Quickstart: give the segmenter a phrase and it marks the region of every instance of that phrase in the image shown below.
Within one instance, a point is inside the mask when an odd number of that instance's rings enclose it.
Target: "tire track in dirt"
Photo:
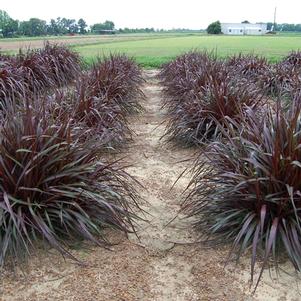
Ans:
[[[141,229],[138,233],[140,244],[144,246],[152,259],[148,268],[150,273],[149,284],[152,295],[151,300],[190,300],[194,293],[190,285],[193,277],[191,272],[191,268],[185,257],[179,258],[174,256],[170,256],[172,250],[176,247],[174,242],[179,241],[187,241],[191,240],[191,234],[185,229],[183,224],[177,223],[175,227],[171,226],[166,226],[176,215],[179,210],[179,201],[181,193],[188,183],[188,178],[183,177],[179,182],[175,189],[171,190],[173,184],[185,168],[186,170],[186,165],[178,162],[186,158],[190,158],[193,152],[192,150],[178,149],[177,150],[171,149],[162,143],[160,139],[164,133],[163,113],[160,109],[162,104],[161,95],[161,88],[156,79],[157,71],[146,71],[145,75],[147,83],[144,88],[146,99],[144,106],[145,111],[142,117],[132,123],[132,127],[136,134],[135,142],[132,148],[132,159],[133,167],[128,171],[132,174],[141,182],[145,189],[142,193],[142,197],[149,203],[143,208],[148,214],[149,223],[143,223],[140,225]],[[131,238],[135,241],[135,236]]]

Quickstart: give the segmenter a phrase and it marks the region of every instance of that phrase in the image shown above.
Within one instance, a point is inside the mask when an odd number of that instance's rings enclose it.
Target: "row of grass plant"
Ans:
[[[13,264],[26,258],[42,243],[48,248],[54,248],[64,256],[77,260],[69,249],[75,241],[86,240],[105,247],[110,244],[103,230],[108,227],[126,233],[135,232],[135,222],[139,208],[136,188],[137,182],[127,173],[125,164],[104,154],[104,149],[122,144],[131,132],[128,127],[127,116],[131,113],[141,109],[140,100],[143,95],[139,87],[143,81],[141,71],[134,61],[122,55],[111,56],[95,63],[90,71],[80,72],[77,54],[62,46],[52,46],[47,44],[43,50],[28,51],[25,56],[21,53],[16,57],[0,57],[1,84],[0,88],[2,105],[1,110],[0,143],[0,265]],[[52,89],[55,87],[65,87],[60,89]]]
[[[255,285],[256,289],[266,267],[274,266],[278,271],[279,264],[286,257],[297,271],[301,272],[301,101],[300,83],[301,73],[301,52],[293,52],[276,66],[269,65],[264,58],[249,55],[245,56],[241,55],[222,61],[207,53],[190,52],[181,56],[163,67],[160,74],[164,89],[167,124],[167,136],[169,140],[200,146],[200,155],[194,164],[193,172],[194,176],[189,186],[190,191],[183,205],[183,209],[189,217],[194,217],[194,226],[207,243],[214,245],[233,243],[226,262],[234,258],[238,261],[249,250],[251,254],[251,280],[254,280],[256,263],[261,263],[261,268]]]

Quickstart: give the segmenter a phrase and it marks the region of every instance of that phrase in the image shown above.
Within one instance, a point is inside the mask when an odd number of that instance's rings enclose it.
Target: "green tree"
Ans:
[[[83,20],[82,18],[78,20],[78,26],[80,35],[81,34],[85,34],[87,31],[86,32],[87,24],[84,19]]]
[[[301,30],[301,24],[296,24],[295,27],[295,31],[296,31],[300,32]]]
[[[221,34],[221,25],[220,21],[218,21],[211,23],[207,28],[207,33],[210,34]]]
[[[105,29],[108,30],[114,30],[115,29],[115,25],[114,22],[106,20],[103,25],[104,25]]]
[[[267,25],[267,29],[268,31],[272,30],[274,23],[272,22],[268,22]]]
[[[76,21],[73,19],[62,18],[61,20],[61,24],[64,30],[64,33],[77,33],[78,31],[78,27]]]
[[[55,21],[55,19],[51,19],[50,23],[47,26],[47,32],[50,34],[59,35],[63,35],[68,33],[71,34],[82,33],[86,33],[85,29],[87,26],[86,22],[82,19],[80,19],[77,23],[75,19],[62,18],[58,17]]]
[[[20,23],[20,33],[27,36],[39,36],[47,34],[47,28],[46,21],[36,18],[32,18],[28,21],[24,21]]]
[[[75,34],[79,32],[79,28],[77,23],[76,20],[72,19],[69,20],[68,33]]]
[[[281,30],[284,31],[295,31],[296,27],[295,28],[295,24],[291,24],[285,23],[283,24],[281,24]]]
[[[99,32],[105,30],[114,30],[115,28],[115,24],[111,21],[106,21],[103,23],[97,23],[91,26],[91,31],[94,32]]]
[[[66,21],[65,23],[66,18],[62,18],[58,17],[56,20],[56,25],[58,29],[58,34],[61,35],[65,34],[69,31],[68,30],[66,27]]]
[[[50,22],[50,23],[47,27],[47,33],[51,35],[58,35],[60,34],[58,25],[57,24],[55,19],[51,19]]]
[[[16,35],[18,31],[19,26],[19,22],[10,18],[3,28],[2,27],[2,31],[3,37],[12,37]]]
[[[0,36],[2,33],[3,37],[11,37],[13,36],[17,33],[18,29],[19,23],[17,20],[13,20],[8,14],[6,11],[2,10],[0,10]]]
[[[10,20],[11,19],[7,12],[3,10],[0,10],[0,30],[3,30],[4,26],[6,26],[6,25]]]

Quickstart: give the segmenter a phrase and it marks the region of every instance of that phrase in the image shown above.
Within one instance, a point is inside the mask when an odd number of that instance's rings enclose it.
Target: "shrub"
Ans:
[[[221,25],[220,21],[218,21],[211,23],[207,28],[207,33],[210,34],[220,34],[222,33],[221,29]]]
[[[74,259],[68,248],[69,244],[76,240],[83,239],[89,240],[99,245],[110,244],[102,231],[105,226],[122,231],[126,233],[134,231],[133,223],[136,216],[133,211],[138,208],[136,194],[130,177],[117,162],[107,162],[98,156],[98,152],[86,144],[79,143],[72,131],[69,119],[60,118],[60,125],[56,124],[46,111],[41,99],[36,99],[32,106],[28,106],[22,111],[10,113],[0,132],[0,184],[1,188],[0,213],[0,264],[2,265],[9,259],[23,259],[36,245],[36,241],[44,241],[64,255]]]
[[[211,143],[196,163],[194,177],[191,184],[193,188],[183,207],[187,214],[196,218],[194,225],[196,229],[200,230],[207,235],[207,239],[214,244],[231,242],[232,246],[229,257],[234,254],[238,260],[247,249],[251,249],[251,278],[253,282],[254,270],[259,251],[262,251],[262,268],[255,289],[260,281],[264,268],[271,263],[271,256],[274,264],[278,267],[279,260],[285,253],[297,271],[301,271],[301,200],[300,196],[301,180],[301,152],[300,148],[301,138],[301,98],[299,94],[288,111],[284,111],[278,102],[275,112],[270,109],[259,120],[251,109],[246,112],[246,117],[238,122],[230,120],[228,126],[229,132],[223,139]]]

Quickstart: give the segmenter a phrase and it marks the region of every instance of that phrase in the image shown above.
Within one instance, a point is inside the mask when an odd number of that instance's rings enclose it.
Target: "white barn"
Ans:
[[[265,23],[252,24],[250,23],[221,23],[221,29],[223,34],[230,35],[263,35],[267,33],[267,24]]]

